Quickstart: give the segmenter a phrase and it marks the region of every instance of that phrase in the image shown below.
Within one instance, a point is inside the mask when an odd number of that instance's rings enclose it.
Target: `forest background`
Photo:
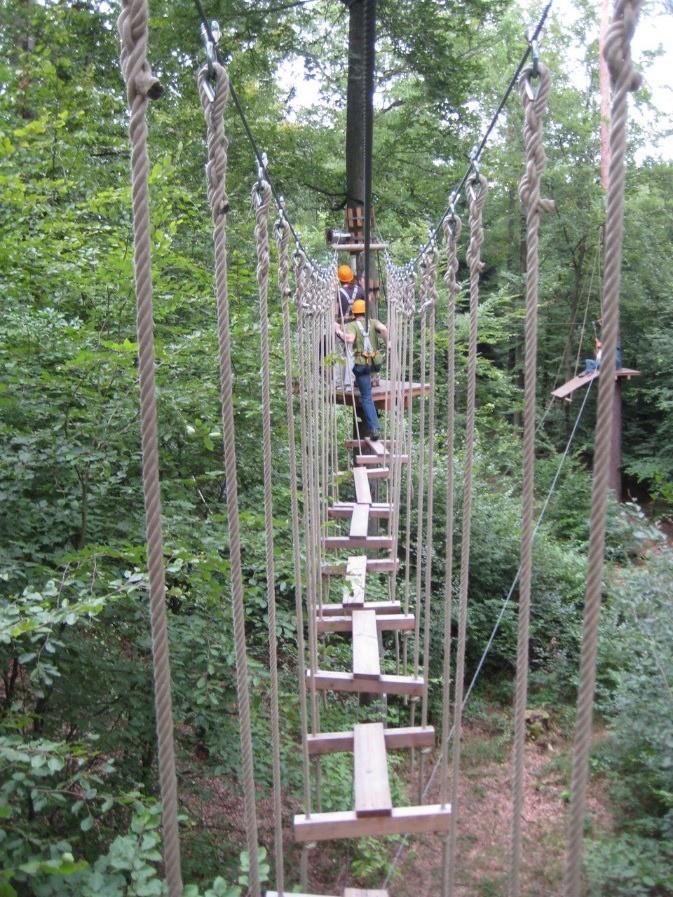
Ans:
[[[96,0],[32,3],[9,0],[0,7],[1,358],[0,405],[0,895],[161,895],[154,726],[141,487],[126,105],[119,69],[115,5]],[[183,820],[184,869],[189,894],[234,895],[246,886],[240,826],[226,817],[211,782],[227,782],[231,801],[237,790],[238,760],[209,218],[204,190],[204,124],[195,84],[203,58],[194,8],[187,0],[151,3],[150,56],[166,92],[149,110],[155,307],[168,607]],[[596,895],[673,895],[673,625],[670,609],[673,562],[661,527],[673,505],[672,164],[655,157],[666,119],[656,131],[630,125],[622,306],[624,363],[643,372],[624,389],[624,484],[629,503],[611,508],[597,703],[603,733],[592,766],[610,789],[615,826],[609,837],[588,832],[587,891]],[[522,53],[527,16],[506,0],[447,3],[380,0],[374,196],[378,225],[397,260],[413,258],[465,169],[468,154]],[[323,227],[343,223],[347,10],[336,0],[290,4],[218,0],[207,12],[220,22],[232,79],[291,217],[312,256],[324,257]],[[539,372],[538,496],[545,497],[576,417],[577,405],[548,405],[549,393],[594,351],[592,321],[600,316],[602,195],[599,183],[597,29],[593,5],[580,2],[572,25],[551,13],[542,53],[554,76],[544,137],[549,161],[542,190],[557,203],[542,225]],[[524,229],[516,188],[522,173],[522,113],[514,94],[482,162],[492,185],[486,209],[478,374],[478,451],[467,670],[470,677],[518,568]],[[249,191],[257,168],[233,108],[226,116],[229,139],[229,269],[247,623],[253,687],[257,781],[269,783],[266,610],[261,486],[258,318]],[[585,567],[595,395],[591,395],[536,544],[530,702],[561,730],[572,726]],[[282,355],[277,348],[273,367],[276,569],[284,717],[283,760],[288,819],[300,790],[287,444]],[[468,713],[508,720],[515,641],[515,612],[507,611]],[[319,86],[319,103],[297,111],[276,74],[288,58],[298,58]],[[390,858],[390,846],[364,842],[344,856],[361,877],[376,885]],[[337,760],[323,766],[324,807],[350,803],[350,771]],[[439,372],[436,489],[446,485],[443,439],[447,384]],[[439,512],[435,524],[433,585],[442,594],[444,527]],[[462,413],[466,334],[464,297],[460,305],[458,397]],[[335,701],[323,722],[334,730],[344,726],[353,707]],[[432,710],[439,697],[439,638],[433,648]],[[436,346],[446,349],[444,295]],[[280,334],[279,303],[270,314],[274,334]],[[329,647],[332,660],[347,656],[347,645]],[[632,102],[652,109],[646,88]],[[442,631],[438,601],[433,631]],[[461,451],[453,459],[460,484]]]

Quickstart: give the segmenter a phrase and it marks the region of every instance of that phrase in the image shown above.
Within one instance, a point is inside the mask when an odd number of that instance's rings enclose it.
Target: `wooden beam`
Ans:
[[[365,597],[366,569],[366,565],[367,559],[365,555],[349,556],[346,566],[344,590],[343,591],[343,605],[353,608],[363,606]]]
[[[364,441],[374,455],[383,456],[386,452],[386,447],[383,441],[379,440],[373,440],[366,436]]]
[[[383,724],[379,722],[375,723],[355,724],[354,729],[354,798],[356,815],[359,817],[391,815],[392,805],[387,764],[387,755]]]
[[[345,442],[345,447],[349,449],[354,449],[363,450],[369,447],[369,442],[365,439],[347,439]],[[377,442],[385,448],[390,448],[392,445],[392,441],[388,439],[384,440],[382,439]]]
[[[369,522],[370,504],[356,504],[353,508],[349,533],[350,539],[359,539],[365,544],[367,539],[369,528]]]
[[[415,627],[415,615],[398,613],[386,614],[376,614],[377,631],[412,631]],[[324,616],[324,605],[322,619],[318,611],[316,622],[318,633],[335,632],[352,632],[352,614]],[[354,609],[375,613],[370,605],[361,605]]]
[[[351,518],[356,503],[350,502],[338,502],[328,508],[328,518],[333,519],[344,519]],[[388,503],[372,503],[369,507],[369,516],[373,519],[389,519],[392,513],[392,505]]]
[[[353,660],[353,674],[355,678],[366,679],[377,679],[381,676],[376,615],[373,611],[354,610],[351,617],[352,625]]]
[[[365,610],[372,610],[378,614],[401,614],[401,606],[400,602],[392,601],[374,601],[365,603],[359,607]],[[338,603],[327,603],[322,605],[322,614],[323,618],[331,616],[341,616],[352,613],[353,609],[358,609],[357,605]]]
[[[310,817],[300,814],[294,817],[295,840],[300,843],[336,839],[356,838],[370,836],[383,836],[393,834],[435,832],[448,832],[451,813],[450,805],[437,804],[421,806],[393,808],[390,816],[368,817],[357,817],[354,811],[347,811],[324,813],[314,813]]]
[[[434,747],[435,731],[432,726],[419,727],[403,727],[384,730],[385,743],[387,751],[413,748],[430,748]],[[308,734],[307,739],[309,754],[314,755],[320,755],[332,753],[347,753],[353,751],[354,738],[353,731],[348,732],[335,732],[319,733],[315,735]]]
[[[388,453],[382,456],[377,456],[372,454],[368,455],[356,455],[356,464],[364,466],[372,466],[383,462],[387,464],[391,463],[393,461],[398,460],[403,464],[407,464],[409,461],[409,457],[407,454],[397,455],[392,455]]]
[[[356,498],[357,503],[364,504],[372,504],[372,499],[370,486],[366,470],[360,467],[355,467],[352,472],[355,486]]]
[[[395,572],[399,569],[400,563],[399,558],[367,558],[367,573],[388,573]],[[324,575],[336,576],[345,574],[346,568],[346,562],[340,562],[336,563],[322,563],[320,572]]]
[[[370,889],[346,888],[344,891],[344,897],[389,897],[389,891],[378,889],[374,890]]]
[[[390,474],[390,469],[387,467],[370,467],[368,468],[360,468],[365,470],[367,476],[371,479],[387,479]],[[356,471],[359,468],[355,468]]]
[[[354,693],[385,694],[396,694],[412,696],[422,696],[424,684],[423,677],[403,676],[388,674],[383,674],[377,679],[371,679],[357,678],[350,672],[317,670],[315,674],[315,685],[318,690],[330,690]],[[311,681],[311,671],[307,670],[306,675],[309,686]]]
[[[322,542],[324,550],[346,550],[354,548],[362,548],[366,550],[376,551],[392,549],[393,543],[393,536],[369,536],[354,538],[350,536],[324,536]]]

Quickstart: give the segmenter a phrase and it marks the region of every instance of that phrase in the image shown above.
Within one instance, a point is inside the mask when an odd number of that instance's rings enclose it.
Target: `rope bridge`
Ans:
[[[259,299],[266,574],[267,575],[275,889],[267,897],[286,894],[273,543],[273,469],[269,323],[270,231],[275,236],[282,315],[304,811],[294,817],[294,840],[301,845],[300,885],[308,889],[310,849],[319,840],[437,832],[442,842],[441,897],[457,893],[462,712],[504,612],[519,579],[519,627],[512,788],[511,897],[520,894],[526,707],[533,542],[540,520],[534,525],[539,226],[553,204],[541,196],[543,118],[551,80],[531,43],[499,108],[518,80],[525,113],[526,162],[519,193],[527,216],[522,562],[472,683],[464,691],[476,414],[478,311],[487,180],[479,169],[485,139],[473,155],[469,170],[415,263],[398,266],[386,251],[387,323],[391,337],[388,379],[374,392],[374,401],[386,411],[383,439],[373,440],[356,413],[361,403],[351,377],[335,377],[343,356],[335,331],[336,254],[326,267],[309,258],[289,221],[256,146],[257,177],[252,185]],[[160,506],[150,246],[146,105],[161,92],[147,62],[148,0],[124,0],[119,22],[121,65],[128,86],[144,485],[160,784],[163,810],[164,866],[169,897],[182,895]],[[603,308],[605,361],[600,371],[590,548],[564,896],[579,897],[607,496],[623,224],[624,148],[628,92],[638,85],[629,50],[640,0],[617,0],[605,50],[614,86]],[[250,894],[261,896],[242,566],[227,279],[227,140],[223,112],[232,93],[225,65],[212,52],[197,78],[208,138],[207,190],[212,219],[225,474],[246,836]],[[439,237],[444,236],[448,298],[446,440],[448,457],[443,603],[441,731],[438,746],[428,710],[434,512]],[[455,205],[464,190],[469,226],[469,319],[461,554],[453,565],[457,278],[462,224]],[[321,730],[321,697],[324,693],[354,693],[380,699],[371,705],[376,716],[389,699],[400,698],[408,711],[408,726],[388,727],[379,720],[356,722],[350,730],[331,732]],[[353,806],[327,813],[320,808],[321,757],[339,751],[353,754]],[[393,806],[388,772],[388,751],[411,750],[419,801],[411,806]],[[351,635],[352,663],[346,671],[320,665],[322,638]],[[384,897],[404,840],[380,890],[345,888],[344,897]],[[344,439],[340,406],[352,406],[354,433]],[[457,634],[452,633],[454,566],[458,566]],[[439,804],[424,802],[439,770]],[[438,747],[438,758],[429,776],[425,775],[428,753]],[[386,658],[384,636],[393,634],[394,659]],[[275,199],[279,216],[270,228],[270,210]],[[455,640],[456,664],[452,675],[451,650]]]

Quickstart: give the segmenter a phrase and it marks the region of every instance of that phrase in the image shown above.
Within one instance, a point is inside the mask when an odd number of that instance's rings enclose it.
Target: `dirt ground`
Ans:
[[[510,735],[497,734],[474,722],[464,730],[458,812],[458,855],[456,867],[457,896],[462,897],[506,897],[511,833]],[[523,838],[522,896],[531,897],[555,897],[560,894],[565,842],[565,824],[570,773],[571,744],[559,734],[544,727],[527,743]],[[370,870],[366,880],[354,873],[358,854],[352,842],[322,842],[310,851],[309,894],[341,896],[345,886],[381,888],[383,876],[381,868],[386,867],[398,851],[399,840],[391,840],[383,856],[377,853],[379,869]],[[441,889],[442,841],[438,836],[413,836],[401,853],[398,870],[388,887],[390,897],[437,897]],[[222,835],[243,842],[243,809],[224,782],[210,781],[211,800],[190,808],[207,827],[223,828]],[[612,821],[609,799],[600,782],[591,782],[588,806],[589,823],[592,833],[610,830]],[[286,888],[298,888],[300,851],[290,846],[291,814],[301,809],[286,805]],[[260,838],[271,854],[273,834],[271,800],[265,797],[258,804]],[[397,769],[401,778],[408,783],[408,802],[414,804],[417,778],[408,755],[404,766]],[[438,785],[436,781],[425,802],[438,802]],[[427,757],[425,771],[426,778],[435,758]]]

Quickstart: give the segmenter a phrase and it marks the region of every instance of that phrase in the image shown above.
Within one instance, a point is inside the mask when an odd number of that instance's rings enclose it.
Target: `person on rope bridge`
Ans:
[[[352,306],[353,321],[346,325],[345,329],[336,324],[336,333],[348,346],[352,346],[353,358],[353,373],[356,385],[360,393],[363,417],[371,439],[376,440],[380,439],[380,426],[375,404],[372,397],[372,388],[371,377],[381,369],[381,354],[379,350],[379,334],[383,339],[387,349],[389,345],[389,336],[387,327],[377,319],[371,317],[367,330],[365,326],[366,306],[364,299],[356,299]]]
[[[595,357],[585,359],[585,369],[580,374],[580,376],[584,376],[593,373],[599,369],[600,367],[602,356],[602,343],[600,339],[595,339]]]
[[[352,308],[353,302],[357,299],[364,299],[364,293],[356,281],[351,267],[347,264],[343,264],[339,266],[337,274],[340,283],[337,300],[337,321],[350,322],[352,319]]]

